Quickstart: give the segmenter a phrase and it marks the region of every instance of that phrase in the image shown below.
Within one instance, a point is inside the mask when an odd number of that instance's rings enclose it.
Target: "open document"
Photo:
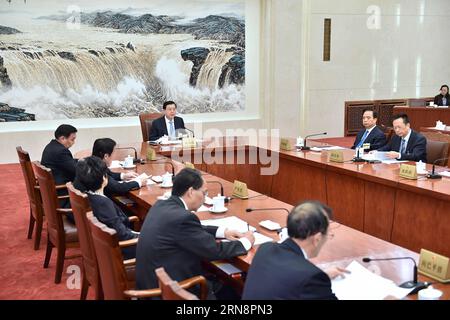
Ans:
[[[248,231],[248,230],[253,231],[257,229],[248,225],[248,223],[239,218],[235,216],[230,216],[228,217],[215,219],[201,220],[201,224],[205,226],[214,226],[227,228],[231,230],[235,230],[244,233]],[[254,232],[255,241],[254,245],[258,245],[267,242],[271,242],[275,240],[262,234],[257,232]]]
[[[339,300],[383,300],[388,296],[392,296],[398,299],[401,299],[408,295],[413,289],[406,289],[398,287],[393,281],[382,277],[372,272],[354,260],[345,268],[351,272],[350,274],[345,274],[345,277],[339,277],[332,280],[332,290]]]

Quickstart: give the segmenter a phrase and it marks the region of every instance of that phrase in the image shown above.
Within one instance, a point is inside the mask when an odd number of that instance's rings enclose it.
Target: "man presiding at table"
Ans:
[[[175,102],[171,101],[166,101],[163,105],[164,116],[153,121],[152,126],[150,132],[150,141],[154,141],[166,135],[173,139],[177,138],[176,134],[176,130],[181,129],[185,129],[184,120],[180,117],[176,117],[176,112],[177,106]]]
[[[380,151],[389,151],[386,156],[391,159],[414,161],[420,161],[427,162],[426,146],[427,142],[425,137],[419,133],[411,129],[409,120],[407,114],[396,114],[393,119],[393,127],[396,134],[388,144],[377,150]]]
[[[367,151],[376,150],[382,147],[386,144],[386,138],[382,130],[377,127],[378,113],[370,109],[364,109],[363,112],[363,117],[362,121],[365,129],[361,130],[357,135],[352,149],[359,148],[363,147],[364,145],[368,145]]]

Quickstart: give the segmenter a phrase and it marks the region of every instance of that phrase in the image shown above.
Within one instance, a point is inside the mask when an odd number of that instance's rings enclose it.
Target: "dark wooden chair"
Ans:
[[[134,290],[134,284],[128,280],[126,268],[135,265],[135,259],[123,260],[121,248],[123,248],[137,244],[138,239],[134,239],[125,241],[118,241],[116,231],[108,227],[96,219],[92,212],[88,212],[87,217],[89,224],[96,253],[105,300],[120,300],[136,298],[148,298],[161,296],[161,291],[159,288],[155,289],[141,290]],[[180,282],[179,285],[184,289],[200,283],[194,277]]]
[[[40,188],[43,208],[47,221],[47,233],[48,235],[46,252],[44,264],[44,268],[48,268],[49,263],[53,247],[57,248],[57,256],[55,276],[55,283],[60,283],[65,259],[79,257],[79,255],[65,257],[66,248],[79,248],[77,230],[74,224],[67,220],[66,214],[72,211],[68,209],[59,208],[59,204],[58,199],[63,198],[57,196],[56,187],[54,179],[51,170],[42,165],[37,161],[32,163]]]
[[[78,235],[83,261],[83,276],[80,300],[85,300],[90,286],[94,289],[96,300],[103,300],[103,292],[97,259],[88,220],[86,215],[91,209],[88,197],[87,195],[74,188],[73,184],[69,182],[67,185],[72,209],[75,220],[75,223],[78,231]],[[127,269],[127,275],[128,281],[134,282],[134,265]],[[131,216],[128,220],[135,222],[140,220],[135,216]]]
[[[449,148],[449,142],[435,141],[436,140],[427,139],[427,144],[426,148],[427,152],[427,163],[431,164],[435,163],[437,165],[444,166],[447,164],[447,160]],[[440,159],[443,159],[439,161],[436,161]]]
[[[200,285],[200,296],[201,300],[206,300],[207,296],[208,290],[206,279],[202,276],[197,276],[189,279],[182,282],[182,284],[172,280],[166,272],[163,267],[161,267],[157,269],[156,268],[155,272],[158,279],[160,289],[161,289],[162,300],[199,300],[199,298],[185,289],[187,287],[191,287],[195,285]]]
[[[428,143],[430,140],[444,142],[448,143],[447,156],[447,158],[450,154],[450,134],[446,134],[441,132],[431,132],[427,131],[425,132],[421,132],[426,138]],[[448,161],[441,161],[439,165],[445,166],[449,166],[450,164],[450,160],[446,160]],[[430,161],[430,157],[428,155],[428,161]]]
[[[144,142],[149,141],[150,133],[152,125],[152,122],[156,119],[161,117],[164,115],[161,113],[141,113],[143,114],[139,114],[139,116],[143,140]]]
[[[82,275],[82,283],[80,300],[85,300],[90,286],[94,289],[96,300],[103,300],[103,294],[96,256],[91,234],[86,214],[87,212],[91,211],[90,204],[87,195],[74,188],[73,184],[70,181],[67,185],[72,210],[78,232],[79,243],[82,255],[83,268]]]
[[[32,239],[33,230],[36,225],[35,233],[34,246],[34,251],[39,249],[43,225],[44,217],[42,206],[42,202],[39,187],[34,173],[29,154],[20,146],[16,147],[16,148],[24,178],[28,197],[30,205],[30,218],[28,232],[28,239]]]
[[[394,129],[391,127],[386,126],[382,125],[379,126],[379,127],[383,132],[386,138],[387,143],[389,143],[392,137],[395,133]]]

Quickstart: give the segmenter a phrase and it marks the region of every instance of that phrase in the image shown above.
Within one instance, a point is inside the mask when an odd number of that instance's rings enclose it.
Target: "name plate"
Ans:
[[[182,139],[182,144],[183,148],[195,148],[196,146],[196,142],[195,138],[189,137],[185,137],[183,138]]]
[[[247,199],[248,197],[248,189],[246,183],[235,180],[234,183],[232,196],[243,199]]]
[[[409,179],[413,179],[413,180],[417,179],[417,170],[415,165],[402,164],[401,163],[399,176],[405,178]]]
[[[329,160],[332,162],[342,163],[344,162],[344,158],[343,151],[339,150],[334,150],[332,151],[331,151]]]
[[[289,138],[281,138],[280,141],[280,150],[284,150],[289,151],[293,150],[293,148]]]
[[[184,162],[185,167],[188,168],[195,169],[195,167],[193,163],[189,162]]]
[[[147,151],[147,160],[151,161],[155,161],[156,159],[156,152],[153,148],[149,147]]]
[[[446,283],[450,282],[450,258],[435,253],[425,249],[421,249],[419,261],[418,272],[438,281]]]
[[[364,150],[370,150],[370,143],[364,143],[362,147],[363,147]]]

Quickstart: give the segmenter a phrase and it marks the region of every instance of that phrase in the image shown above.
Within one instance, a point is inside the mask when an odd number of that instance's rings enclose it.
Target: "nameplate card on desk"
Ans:
[[[418,272],[438,281],[445,283],[450,282],[450,258],[435,253],[425,249],[421,249],[420,254]]]
[[[150,148],[152,147],[148,148],[147,153],[147,160],[151,161],[155,161],[156,159],[156,151],[152,148]]]
[[[370,143],[364,143],[362,147],[364,150],[370,150]]]
[[[183,138],[182,139],[182,147],[185,148],[195,148],[197,146],[196,143],[196,139],[191,137],[185,137]]]
[[[243,199],[247,199],[248,197],[248,189],[246,183],[235,180],[234,183],[232,196]]]
[[[417,178],[417,169],[415,165],[401,164],[400,169],[399,176],[404,178],[409,179],[416,180]]]
[[[333,150],[330,152],[329,161],[332,162],[343,163],[344,161],[344,156],[342,151],[340,150]]]
[[[184,162],[185,167],[188,168],[195,169],[194,163],[193,165],[191,162]]]
[[[281,138],[280,141],[280,150],[290,151],[293,150],[293,147],[291,143],[289,138]]]

